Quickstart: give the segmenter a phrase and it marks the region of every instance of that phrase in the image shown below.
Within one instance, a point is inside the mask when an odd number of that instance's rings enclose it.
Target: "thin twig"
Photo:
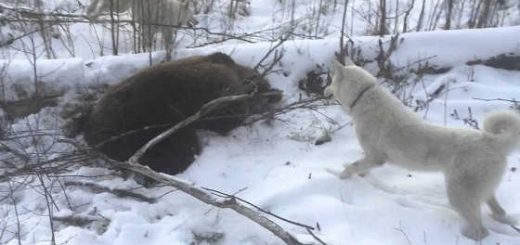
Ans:
[[[54,203],[51,193],[48,190],[44,182],[42,175],[37,175],[44,192],[43,194],[45,198],[49,221],[51,236],[51,243],[52,245],[56,245],[55,232],[53,216],[53,208],[51,203]]]
[[[507,102],[520,103],[520,101],[515,99],[507,99],[499,98],[491,99],[479,98],[473,97],[472,99],[476,100],[489,102],[492,101],[503,101]]]
[[[277,43],[269,49],[266,53],[254,67],[254,70],[258,71],[259,68],[263,66],[263,63],[274,51],[276,55],[277,53],[277,49],[287,41],[287,40],[290,35],[286,34],[288,35],[282,35]],[[276,63],[275,61],[274,63]]]
[[[402,234],[406,240],[408,244],[408,245],[412,245],[412,244],[408,236],[404,231],[404,230],[398,227],[394,228],[394,229]]]
[[[520,228],[517,227],[513,225],[510,225],[511,227],[512,228],[518,232],[520,233]]]
[[[203,187],[201,188],[208,191],[213,194],[218,194],[219,197],[221,197],[229,199],[235,199],[239,201],[247,204],[253,207],[258,211],[269,215],[286,222],[294,225],[302,227],[308,230],[314,230],[314,227],[300,223],[290,220],[287,219],[275,214],[270,211],[264,209],[248,201],[234,195],[231,195],[214,189]]]
[[[18,245],[21,245],[21,225],[19,216],[17,200],[15,199],[14,195],[15,190],[13,189],[11,181],[8,181],[8,182],[10,193],[9,195],[13,204],[14,209],[15,213],[16,221],[16,230],[15,234],[18,241]]]
[[[317,241],[321,244],[323,245],[327,245],[326,243],[317,236],[314,233],[311,229],[306,229],[309,234]]]
[[[22,161],[27,162],[31,161],[30,160],[30,158],[23,152],[22,152],[19,150],[10,146],[6,143],[2,141],[0,141],[0,146],[4,148],[6,150],[22,160]]]
[[[46,167],[44,170],[43,167],[54,164],[56,164],[47,168],[50,169],[63,169],[63,168],[71,165],[72,163],[80,161],[84,162],[87,156],[90,158],[85,152],[79,152],[75,151],[50,160],[42,161],[37,163],[31,164],[27,164],[21,167],[5,173],[0,176],[0,182],[8,180],[16,176],[30,174],[34,174],[42,171],[49,172]]]
[[[107,187],[91,182],[70,181],[66,181],[64,184],[67,186],[73,186],[84,187],[88,188],[94,192],[96,193],[107,192],[112,194],[120,198],[130,198],[149,203],[155,203],[156,199],[137,193],[132,192],[128,190],[122,189],[113,188],[113,189]]]
[[[275,117],[289,112],[293,110],[300,109],[312,109],[322,105],[317,104],[316,102],[325,101],[326,97],[310,97],[312,98],[303,99],[289,104],[258,115],[248,118],[244,124],[246,125],[250,125],[258,121],[267,119]],[[338,104],[333,104],[336,105]]]

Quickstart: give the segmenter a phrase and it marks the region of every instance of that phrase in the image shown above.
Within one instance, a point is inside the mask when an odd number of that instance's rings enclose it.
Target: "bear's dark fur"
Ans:
[[[107,90],[102,97],[92,108],[81,124],[81,130],[87,143],[91,146],[97,146],[99,150],[111,158],[121,161],[126,160],[147,142],[168,128],[198,111],[203,104],[222,96],[254,92],[267,92],[272,90],[268,82],[259,76],[255,70],[237,64],[228,56],[222,53],[215,53],[207,56],[196,56],[157,65],[147,68]],[[182,172],[193,162],[194,158],[201,150],[195,129],[207,129],[223,134],[240,125],[246,115],[270,108],[269,104],[279,101],[281,96],[267,98],[260,96],[256,96],[252,99],[224,105],[206,117],[181,130],[151,149],[140,159],[141,163],[149,166],[154,170],[172,174]],[[106,141],[134,129],[139,131],[111,141]]]

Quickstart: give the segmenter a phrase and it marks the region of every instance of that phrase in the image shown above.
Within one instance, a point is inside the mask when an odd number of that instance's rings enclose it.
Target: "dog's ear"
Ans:
[[[334,59],[333,62],[333,71],[336,72],[340,71],[344,69],[344,67],[341,63]]]
[[[341,63],[336,60],[333,60],[333,72],[341,81],[344,76],[345,72],[345,68]]]
[[[355,64],[351,58],[349,57],[345,57],[345,66],[355,66]]]

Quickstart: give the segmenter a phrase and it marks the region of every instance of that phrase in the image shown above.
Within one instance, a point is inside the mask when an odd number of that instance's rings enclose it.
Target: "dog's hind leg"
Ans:
[[[467,237],[474,240],[479,240],[485,237],[490,233],[482,226],[481,211],[481,194],[479,189],[477,186],[473,186],[467,182],[469,176],[453,175],[447,175],[446,180],[447,192],[450,203],[464,220],[465,224],[462,229],[462,234]]]
[[[492,212],[491,217],[495,220],[502,223],[512,225],[516,225],[516,220],[510,216],[506,214],[505,210],[504,210],[498,202],[495,195],[494,195],[489,199],[488,199],[487,203],[490,208]]]

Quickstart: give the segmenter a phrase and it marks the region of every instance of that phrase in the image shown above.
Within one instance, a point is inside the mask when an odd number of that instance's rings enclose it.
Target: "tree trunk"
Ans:
[[[423,0],[422,3],[421,12],[420,10],[419,18],[416,29],[417,33],[418,32],[422,30],[422,26],[424,21],[425,9],[425,1],[427,0]]]
[[[379,18],[379,36],[382,36],[388,34],[388,31],[386,23],[387,16],[386,13],[386,0],[380,0],[379,10],[380,14]]]
[[[446,18],[444,29],[447,30],[449,30],[451,27],[451,23],[453,7],[453,0],[446,0],[447,9]]]
[[[489,20],[489,15],[490,13],[492,0],[484,0],[484,5],[480,13],[476,27],[477,28],[482,28],[487,27]]]

